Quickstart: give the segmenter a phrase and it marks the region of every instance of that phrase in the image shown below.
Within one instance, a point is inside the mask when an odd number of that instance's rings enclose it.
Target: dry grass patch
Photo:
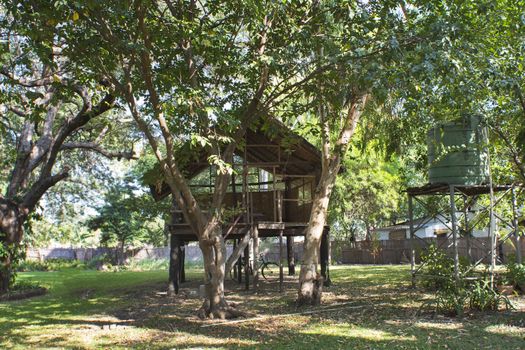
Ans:
[[[489,348],[513,349],[523,347],[525,334],[523,297],[513,297],[519,309],[515,311],[471,314],[461,319],[448,318],[436,315],[421,306],[433,296],[409,288],[407,266],[344,266],[332,268],[333,286],[325,290],[322,307],[296,309],[295,302],[297,280],[291,277],[286,277],[285,292],[279,293],[277,283],[262,283],[258,292],[245,291],[243,286],[231,281],[227,282],[227,299],[238,304],[239,309],[253,313],[257,317],[239,321],[199,320],[194,313],[202,303],[196,295],[201,278],[199,270],[188,273],[189,282],[184,284],[178,297],[168,297],[165,292],[166,271],[122,272],[115,273],[73,270],[56,273],[42,273],[24,274],[23,278],[37,279],[49,285],[50,293],[46,296],[26,301],[0,304],[0,347],[17,349],[36,348],[70,348],[87,349],[110,348],[170,348],[185,349],[198,348],[283,349],[416,348],[425,349],[449,347],[467,349]]]

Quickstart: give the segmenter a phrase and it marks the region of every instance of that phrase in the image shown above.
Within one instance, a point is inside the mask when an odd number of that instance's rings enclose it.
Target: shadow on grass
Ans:
[[[227,300],[238,303],[242,309],[255,312],[264,318],[238,323],[214,324],[214,321],[202,321],[194,316],[201,300],[191,296],[200,282],[196,279],[184,285],[180,295],[175,298],[167,298],[164,293],[164,275],[154,276],[156,281],[135,277],[130,281],[124,277],[92,276],[64,276],[63,287],[56,290],[57,294],[0,309],[0,319],[7,320],[0,329],[9,343],[30,346],[37,340],[40,347],[90,347],[77,340],[59,335],[48,337],[32,336],[30,328],[64,328],[64,333],[76,328],[92,329],[101,342],[92,346],[152,348],[197,348],[201,347],[297,349],[396,348],[451,348],[474,349],[482,347],[513,349],[523,346],[525,331],[524,312],[475,314],[463,319],[438,317],[429,313],[418,314],[422,302],[428,296],[408,288],[408,268],[398,266],[350,266],[331,269],[334,286],[325,290],[324,300],[328,305],[345,304],[333,307],[308,308],[297,310],[294,304],[297,282],[294,278],[287,278],[284,294],[278,293],[278,284],[261,282],[261,287],[257,295],[230,281],[227,282]],[[124,325],[131,332],[144,332],[144,336],[126,338],[127,333],[118,329]],[[315,311],[310,314],[293,314],[302,311]],[[120,278],[122,283],[112,280]]]

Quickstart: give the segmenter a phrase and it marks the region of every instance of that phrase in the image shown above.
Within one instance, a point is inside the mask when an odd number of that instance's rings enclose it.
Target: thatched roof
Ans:
[[[271,173],[274,165],[278,165],[277,175],[312,175],[321,170],[321,154],[319,150],[305,139],[294,132],[281,122],[274,118],[268,118],[264,120],[260,120],[246,131],[246,159],[250,166],[263,169]],[[181,167],[187,179],[191,179],[197,175],[209,166],[208,159],[209,151],[202,147],[191,146],[188,142],[177,150],[177,154],[184,158]],[[157,165],[143,176],[144,183],[150,186],[152,196],[157,200],[161,199],[168,195],[170,191],[162,176],[162,172]],[[245,154],[244,143],[236,149],[235,154],[243,158]]]

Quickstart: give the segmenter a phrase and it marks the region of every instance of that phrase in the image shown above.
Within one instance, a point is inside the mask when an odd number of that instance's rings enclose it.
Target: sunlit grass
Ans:
[[[168,298],[165,293],[167,274],[166,270],[144,271],[102,272],[72,269],[53,272],[33,272],[20,274],[20,278],[45,284],[50,292],[44,296],[16,302],[0,303],[0,348],[15,349],[67,348],[92,349],[104,348],[117,349],[136,348],[227,349],[234,348],[253,349],[336,349],[417,348],[422,349],[443,348],[476,349],[480,348],[501,349],[520,349],[525,342],[525,316],[523,311],[477,314],[461,319],[452,319],[433,314],[421,307],[432,295],[410,289],[409,268],[405,266],[333,266],[330,271],[333,286],[325,289],[323,304],[320,308],[296,309],[294,302],[296,295],[296,279],[287,278],[284,293],[279,293],[277,284],[262,284],[259,293],[245,292],[242,287],[231,281],[227,282],[227,297],[241,308],[263,317],[247,322],[217,325],[212,321],[202,321],[194,316],[201,303],[195,293],[202,280],[202,271],[193,268],[186,274],[190,282],[183,285],[180,295],[175,298]],[[523,306],[523,296],[517,300]]]

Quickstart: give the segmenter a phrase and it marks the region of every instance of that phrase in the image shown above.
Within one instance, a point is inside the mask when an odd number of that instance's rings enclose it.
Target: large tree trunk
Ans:
[[[25,213],[20,211],[17,204],[13,202],[0,197],[0,294],[4,293],[9,289],[11,280],[13,264],[13,254],[18,247],[19,243],[22,238],[23,232],[23,224],[27,216]]]
[[[214,318],[225,319],[237,317],[246,315],[244,313],[237,310],[231,305],[227,303],[224,293],[224,280],[226,268],[226,246],[219,224],[212,229],[212,234],[209,240],[201,240],[199,244],[203,254],[205,273],[205,279],[206,283],[205,288],[206,292],[205,299],[201,308],[198,313],[199,318]]]
[[[12,271],[10,255],[2,255],[2,257],[0,257],[0,295],[7,292],[9,290],[11,279],[11,275]]]
[[[333,147],[330,146],[330,124],[327,118],[327,110],[322,106],[318,109],[321,122],[322,150],[322,171],[313,200],[309,224],[306,231],[303,258],[299,279],[298,305],[315,305],[320,304],[323,281],[318,271],[319,255],[322,235],[327,221],[327,211],[332,190],[343,159],[348,149],[350,140],[355,130],[358,121],[367,101],[368,94],[356,94],[351,101],[343,126]]]
[[[327,172],[322,176],[312,203],[312,209],[308,227],[305,235],[305,239],[303,256],[299,278],[299,289],[297,301],[298,305],[319,305],[321,298],[323,280],[318,270],[321,240],[326,222],[329,200],[333,186],[335,182],[335,175],[340,167],[337,167],[335,174],[331,172]]]

